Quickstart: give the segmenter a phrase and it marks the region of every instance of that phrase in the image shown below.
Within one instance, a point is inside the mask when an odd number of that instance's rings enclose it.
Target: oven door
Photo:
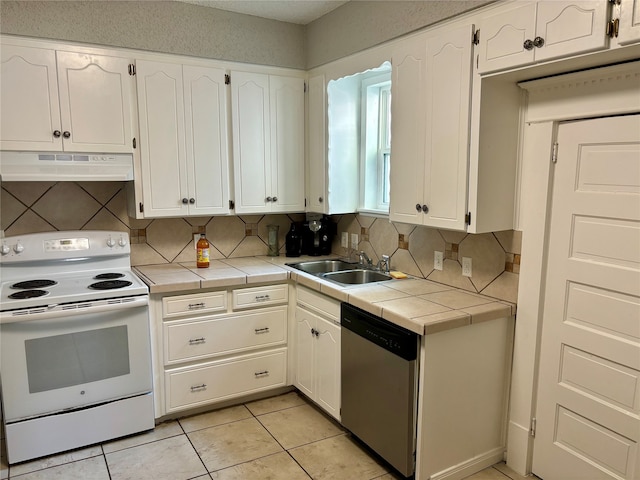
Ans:
[[[24,419],[97,404],[152,391],[148,304],[148,296],[141,296],[109,306],[79,308],[62,312],[58,309],[22,317],[21,321],[0,324],[0,371],[5,419],[7,423]]]

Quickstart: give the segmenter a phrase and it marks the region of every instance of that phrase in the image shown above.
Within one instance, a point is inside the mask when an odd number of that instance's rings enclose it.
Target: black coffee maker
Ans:
[[[332,223],[326,215],[310,217],[304,223],[302,249],[302,254],[314,256],[327,255],[331,254],[331,248],[333,237],[335,233],[335,224]]]

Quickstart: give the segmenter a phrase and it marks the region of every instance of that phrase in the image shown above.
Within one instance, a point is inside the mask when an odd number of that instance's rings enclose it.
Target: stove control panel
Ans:
[[[71,238],[69,239],[64,239],[46,240],[44,243],[44,251],[47,252],[70,251],[89,250],[89,238]]]

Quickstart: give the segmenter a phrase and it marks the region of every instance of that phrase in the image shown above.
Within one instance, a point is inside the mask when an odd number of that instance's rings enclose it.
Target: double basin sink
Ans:
[[[287,263],[287,265],[304,272],[335,283],[343,285],[357,285],[383,281],[392,280],[391,276],[385,273],[375,270],[364,268],[361,264],[348,262],[341,260],[314,260],[294,263]]]

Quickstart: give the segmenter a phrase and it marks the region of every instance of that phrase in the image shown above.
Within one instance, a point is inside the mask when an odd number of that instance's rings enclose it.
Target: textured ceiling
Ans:
[[[349,1],[339,0],[174,0],[188,3],[220,9],[228,11],[250,15],[297,24],[305,25],[339,7]]]

